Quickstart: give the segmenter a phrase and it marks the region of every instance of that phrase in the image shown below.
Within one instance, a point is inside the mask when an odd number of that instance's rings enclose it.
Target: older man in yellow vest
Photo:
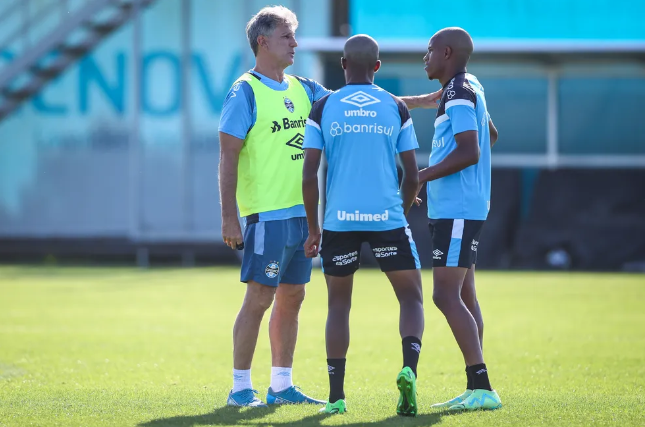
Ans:
[[[251,379],[251,366],[263,315],[273,302],[269,329],[272,357],[271,383],[266,398],[268,404],[326,403],[304,395],[292,382],[292,366],[298,327],[298,313],[305,294],[305,284],[309,282],[312,268],[311,259],[306,258],[303,245],[309,235],[302,195],[303,139],[306,120],[314,102],[331,92],[313,80],[287,74],[283,71],[293,63],[297,42],[294,35],[299,22],[293,12],[282,6],[262,8],[247,24],[246,33],[256,59],[255,67],[243,75],[234,83],[225,100],[220,121],[219,132],[221,154],[219,168],[222,215],[222,234],[224,242],[233,249],[244,249],[241,278],[247,285],[246,294],[233,331],[234,353],[233,386],[227,400],[228,406],[266,406],[256,395]],[[421,107],[434,108],[440,92],[432,94],[402,98],[409,108]],[[245,223],[244,236],[238,220],[236,206]]]

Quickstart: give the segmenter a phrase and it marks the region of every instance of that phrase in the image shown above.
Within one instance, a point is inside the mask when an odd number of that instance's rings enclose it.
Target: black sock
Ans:
[[[483,389],[487,390],[492,391],[488,376],[486,365],[483,362],[482,364],[472,365],[467,368],[470,372],[473,379],[473,389]]]
[[[417,337],[409,336],[402,339],[403,357],[403,367],[409,367],[417,378],[417,367],[421,349],[421,342]]]
[[[465,387],[469,390],[473,390],[474,388],[474,380],[472,375],[470,371],[468,366],[466,366],[466,369],[465,369],[467,377],[467,387]]]
[[[346,359],[342,358],[343,359],[327,359],[328,367],[328,371],[330,387],[329,402],[333,403],[341,399],[345,399],[344,388],[344,382]]]

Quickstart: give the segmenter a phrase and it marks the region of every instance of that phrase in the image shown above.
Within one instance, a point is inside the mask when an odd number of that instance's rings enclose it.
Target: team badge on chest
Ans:
[[[284,99],[284,104],[287,110],[291,113],[293,113],[295,109],[293,102],[288,98],[286,96]]]

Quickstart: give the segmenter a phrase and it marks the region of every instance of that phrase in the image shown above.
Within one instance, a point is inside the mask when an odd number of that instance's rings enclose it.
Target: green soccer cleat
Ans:
[[[491,391],[483,389],[475,389],[468,397],[459,403],[449,407],[449,411],[456,411],[465,410],[469,411],[480,410],[494,410],[502,407],[501,399],[495,390]]]
[[[397,386],[400,392],[399,400],[397,406],[397,414],[401,416],[409,416],[413,417],[417,415],[418,408],[416,398],[416,377],[412,370],[408,367],[404,367],[398,375],[397,378]]]
[[[431,408],[442,408],[446,409],[450,407],[460,403],[465,399],[472,394],[472,390],[467,389],[465,392],[458,396],[452,399],[442,403],[438,403],[431,405]]]
[[[342,414],[347,412],[347,407],[345,402],[342,398],[333,403],[327,402],[325,407],[319,410],[320,413],[335,414]]]

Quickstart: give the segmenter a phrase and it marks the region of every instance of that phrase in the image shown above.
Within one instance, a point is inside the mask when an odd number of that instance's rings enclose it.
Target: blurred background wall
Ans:
[[[139,262],[237,262],[237,257],[221,243],[217,167],[219,152],[217,129],[222,102],[234,79],[255,64],[243,30],[248,19],[267,2],[251,0],[228,2],[209,0],[3,0],[0,7],[0,261],[56,259]],[[426,80],[422,60],[429,37],[440,28],[460,25],[473,35],[476,51],[469,68],[485,86],[488,108],[501,136],[493,151],[493,190],[491,213],[480,243],[478,268],[645,270],[645,122],[642,111],[645,100],[645,2],[597,0],[463,0],[457,4],[416,0],[316,0],[281,1],[299,15],[297,62],[287,72],[313,78],[334,90],[344,84],[339,58],[346,36],[365,32],[380,41],[383,66],[375,82],[395,94],[417,94],[437,90],[440,84]],[[434,109],[411,113],[421,147],[417,155],[421,167],[427,165],[433,133]],[[432,263],[424,209],[416,209],[409,218],[426,267]]]

